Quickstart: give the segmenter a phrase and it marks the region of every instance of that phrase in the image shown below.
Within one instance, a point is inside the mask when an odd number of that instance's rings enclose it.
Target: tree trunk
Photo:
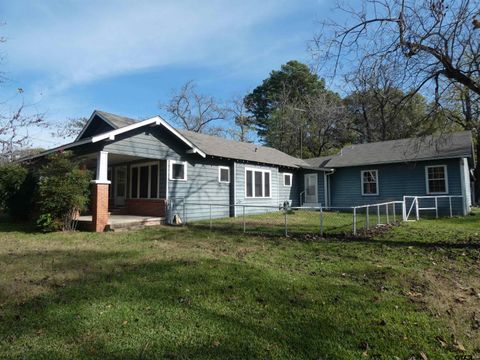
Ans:
[[[476,130],[476,142],[475,146],[476,158],[476,165],[474,171],[474,178],[475,176],[474,185],[475,197],[474,199],[475,203],[479,203],[480,199],[480,131]]]

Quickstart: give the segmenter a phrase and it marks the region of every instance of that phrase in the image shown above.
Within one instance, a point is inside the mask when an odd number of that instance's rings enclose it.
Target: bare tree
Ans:
[[[0,115],[0,162],[6,162],[15,160],[25,147],[29,146],[31,142],[31,137],[28,131],[35,127],[42,127],[46,126],[43,114],[25,114],[25,105],[22,103],[17,110],[9,114],[4,114]]]
[[[188,81],[177,91],[173,94],[168,104],[159,105],[171,115],[171,120],[177,125],[183,128],[194,132],[214,134],[219,134],[224,131],[223,127],[219,126],[216,122],[225,120],[226,116],[225,111],[218,103],[216,99],[210,96],[204,95],[197,92],[194,81]]]
[[[69,118],[66,123],[60,124],[56,130],[57,131],[51,135],[62,138],[64,139],[76,137],[84,127],[88,121],[88,118],[82,117],[76,118]]]
[[[228,103],[226,107],[226,113],[232,122],[232,126],[227,131],[230,136],[235,140],[242,142],[253,142],[253,131],[251,115],[246,108],[243,97],[236,96],[231,99]]]
[[[343,14],[342,18],[347,19],[347,23],[329,22],[323,25],[333,30],[333,37],[329,39],[322,36],[316,36],[312,49],[315,56],[325,64],[332,64],[335,74],[347,62],[357,61],[362,62],[366,61],[378,64],[396,62],[403,64],[404,86],[411,89],[413,93],[428,87],[433,91],[437,100],[452,83],[461,84],[476,94],[480,94],[480,21],[479,0],[459,0],[455,1],[433,0],[363,0],[359,9],[338,5],[338,10]]]

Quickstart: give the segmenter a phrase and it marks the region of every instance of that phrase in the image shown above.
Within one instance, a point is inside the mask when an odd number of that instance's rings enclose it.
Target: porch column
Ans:
[[[108,152],[100,151],[97,155],[97,166],[96,179],[91,181],[93,186],[92,193],[92,230],[96,232],[104,232],[109,220],[108,203],[109,194],[108,194],[110,182],[108,179]]]

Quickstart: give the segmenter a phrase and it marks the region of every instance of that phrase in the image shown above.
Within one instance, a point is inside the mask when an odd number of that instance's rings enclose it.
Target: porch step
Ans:
[[[123,222],[116,220],[109,223],[107,227],[109,231],[125,231],[129,230],[140,229],[150,226],[155,226],[165,224],[165,217],[153,217],[151,218],[146,218],[139,220],[131,221],[131,220]]]

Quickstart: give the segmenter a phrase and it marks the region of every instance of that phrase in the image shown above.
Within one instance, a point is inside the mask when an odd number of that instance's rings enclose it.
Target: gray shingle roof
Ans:
[[[98,110],[95,110],[96,113],[114,126],[114,127],[119,128],[138,122],[136,120],[126,117]]]
[[[311,167],[318,168],[322,168],[326,167],[326,164],[335,156],[331,155],[333,156],[324,156],[315,158],[305,159],[304,161],[308,163]]]
[[[276,149],[249,143],[240,142],[219,137],[197,133],[185,130],[177,130],[196,146],[208,155],[226,158],[270,164],[291,167],[298,167],[309,166],[309,164],[300,159],[291,156]]]
[[[472,136],[470,131],[463,131],[461,132],[449,133],[438,136],[428,136],[421,138],[413,138],[379,142],[351,145],[343,148],[341,153],[331,158],[332,159],[322,165],[331,168],[401,162],[407,162],[436,159],[445,158],[468,157],[473,157],[472,148]],[[308,159],[307,162],[313,165],[321,162],[316,159]]]

